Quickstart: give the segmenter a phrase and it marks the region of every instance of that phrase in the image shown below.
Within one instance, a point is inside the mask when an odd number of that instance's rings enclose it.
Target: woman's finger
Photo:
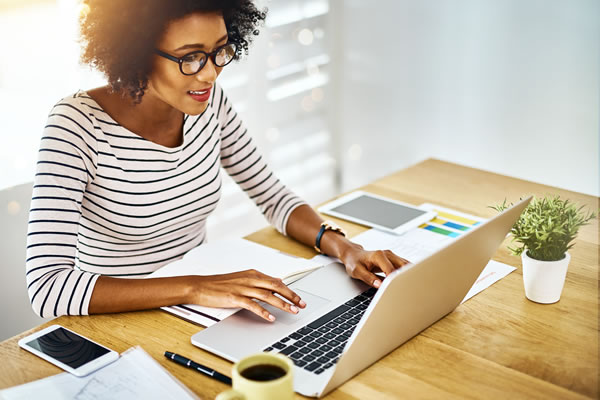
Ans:
[[[271,291],[254,287],[246,287],[240,290],[242,295],[259,300],[269,304],[282,310],[296,315],[299,311],[298,307],[285,301],[279,297],[275,296]]]
[[[275,317],[271,313],[261,306],[256,302],[245,296],[237,295],[234,301],[237,307],[240,307],[252,312],[266,320],[271,322],[275,321]]]
[[[380,278],[375,275],[362,265],[359,265],[354,268],[351,275],[352,277],[361,280],[367,284],[372,287],[378,288],[381,284]]]
[[[271,277],[263,274],[265,278],[248,278],[245,282],[247,286],[262,288],[267,289],[280,295],[286,299],[293,303],[297,306],[304,308],[306,305],[299,295],[293,291],[287,286],[283,283],[281,279]]]
[[[410,261],[397,255],[390,250],[383,251],[396,269],[400,268],[405,265],[411,263]]]
[[[379,268],[386,276],[393,272],[395,268],[391,261],[388,258],[384,251],[376,251],[373,255],[373,264]]]

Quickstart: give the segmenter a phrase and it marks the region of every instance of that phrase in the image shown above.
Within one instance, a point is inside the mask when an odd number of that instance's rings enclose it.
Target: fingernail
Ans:
[[[275,320],[275,316],[274,316],[271,314],[270,313],[268,318],[270,321],[274,321]]]
[[[302,300],[300,300],[299,304],[301,307],[305,307],[306,305],[306,303]]]
[[[292,305],[290,308],[293,313],[298,313],[299,311],[297,307]]]
[[[381,281],[379,280],[375,280],[373,284],[373,286],[376,286],[374,287],[379,288],[381,284]]]

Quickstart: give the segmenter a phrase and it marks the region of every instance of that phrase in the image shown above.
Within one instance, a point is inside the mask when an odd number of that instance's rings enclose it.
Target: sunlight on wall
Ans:
[[[0,148],[0,188],[11,186],[32,180],[34,173],[39,142],[49,111],[58,100],[80,89],[103,85],[105,81],[101,75],[78,63],[79,53],[77,17],[79,10],[76,0],[61,0],[54,3],[33,4],[11,9],[3,9],[0,13],[0,37],[3,55],[0,59],[0,109],[4,110],[0,115],[0,139],[3,144]]]

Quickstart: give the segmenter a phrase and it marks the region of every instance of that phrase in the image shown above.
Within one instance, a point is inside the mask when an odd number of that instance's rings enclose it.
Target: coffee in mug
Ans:
[[[271,381],[282,377],[286,374],[286,370],[276,365],[270,364],[260,364],[251,366],[241,371],[241,376],[247,379],[255,381]]]
[[[283,400],[290,400],[294,398],[293,383],[293,363],[289,358],[281,354],[263,353],[259,353],[247,357],[241,360],[232,367],[232,375],[233,389],[219,394],[215,400],[231,400],[235,399],[254,400],[274,399]]]

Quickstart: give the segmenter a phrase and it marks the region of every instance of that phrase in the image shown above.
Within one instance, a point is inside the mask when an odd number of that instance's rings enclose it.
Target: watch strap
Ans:
[[[320,229],[316,237],[314,249],[320,253],[322,253],[321,246],[321,240],[324,233],[328,230],[341,234],[343,236],[347,236],[344,230],[336,225],[330,221],[325,221],[321,223]]]

